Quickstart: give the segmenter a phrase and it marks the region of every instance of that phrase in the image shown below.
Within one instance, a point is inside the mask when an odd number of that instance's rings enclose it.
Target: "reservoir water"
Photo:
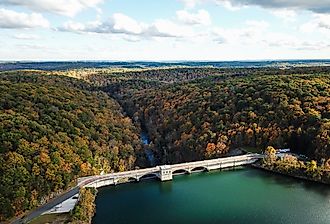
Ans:
[[[117,224],[126,223],[160,224],[179,223],[198,223],[259,224],[265,223],[270,224],[330,224],[330,187],[272,174],[250,168],[245,168],[240,170],[203,173],[177,176],[171,182],[161,182],[157,180],[151,180],[100,188],[96,200],[96,214],[93,220],[93,224],[113,223]]]

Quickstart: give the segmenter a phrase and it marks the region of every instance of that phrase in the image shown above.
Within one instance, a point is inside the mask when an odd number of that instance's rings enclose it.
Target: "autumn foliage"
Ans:
[[[102,69],[89,69],[62,71],[25,71],[1,72],[0,80],[0,220],[6,219],[30,209],[46,201],[57,193],[74,185],[77,177],[105,172],[120,171],[134,168],[143,157],[139,136],[139,125],[144,126],[151,140],[150,148],[161,164],[176,163],[224,156],[229,150],[246,146],[263,149],[270,145],[276,148],[290,148],[293,152],[304,154],[316,160],[304,165],[304,174],[319,177],[319,171],[330,170],[330,67],[302,67],[289,69],[267,68],[242,68],[238,69],[200,68]],[[279,168],[290,172],[292,166],[303,166],[296,158],[286,157],[278,161],[285,165]],[[324,164],[319,164],[323,158]]]
[[[0,221],[14,216],[45,202],[58,193],[76,184],[77,177],[89,175],[98,174],[102,171],[111,172],[134,169],[137,156],[139,155],[141,148],[138,129],[134,127],[131,120],[123,115],[119,104],[102,92],[92,92],[87,90],[87,84],[79,81],[66,78],[26,74],[22,75],[12,74],[8,75],[0,75],[0,195]]]
[[[93,216],[94,216],[96,207],[95,204],[96,192],[98,191],[94,188],[81,188],[79,192],[79,197],[78,202],[71,213],[71,219],[69,223],[74,224],[87,224],[91,223]]]
[[[101,88],[115,96],[134,119],[145,124],[159,158],[164,163],[174,163],[182,161],[191,161],[206,158],[218,157],[230,149],[247,146],[263,149],[270,145],[279,148],[289,148],[293,151],[318,159],[330,157],[330,144],[329,140],[330,132],[330,82],[329,73],[301,74],[295,74],[295,72],[303,73],[303,69],[278,71],[278,74],[267,71],[254,70],[234,75],[232,71],[227,74],[215,74],[197,79],[188,79],[183,81],[176,74],[172,75],[171,83],[160,80],[157,74],[153,80],[152,74],[147,78],[133,79],[118,81]],[[98,77],[98,79],[108,79],[106,75]],[[310,71],[307,67],[304,72],[309,73]]]

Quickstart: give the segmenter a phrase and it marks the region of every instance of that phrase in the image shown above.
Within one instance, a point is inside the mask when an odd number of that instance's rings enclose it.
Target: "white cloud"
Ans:
[[[177,17],[178,21],[188,25],[194,25],[198,24],[203,25],[210,25],[211,23],[211,18],[209,14],[206,10],[201,9],[196,13],[191,13],[185,10],[180,10],[176,12]]]
[[[307,33],[316,32],[314,31],[319,31],[326,34],[330,35],[330,14],[316,14],[312,17],[314,18],[308,22],[301,25],[300,27],[300,31]]]
[[[249,27],[257,30],[264,30],[268,28],[269,27],[269,23],[265,21],[261,20],[248,20],[244,23]]]
[[[299,38],[296,37],[288,34],[283,33],[279,33],[271,32],[266,34],[265,34],[261,41],[271,47],[278,47],[295,48],[299,47],[301,43],[301,39],[300,41]]]
[[[292,0],[288,1],[278,0],[215,0],[213,1],[220,2],[229,2],[231,6],[236,6],[240,7],[245,6],[259,6],[264,8],[277,9],[303,10],[314,11],[312,12],[321,13],[329,13],[330,11],[330,1],[328,0],[319,0],[315,1],[307,0]]]
[[[36,40],[41,38],[37,35],[29,34],[21,33],[19,33],[12,36],[16,39],[23,40]]]
[[[177,24],[169,20],[159,19],[154,22],[150,24],[141,23],[128,16],[124,14],[119,13],[115,13],[107,20],[102,22],[98,21],[90,22],[86,24],[79,23],[71,21],[65,23],[62,27],[58,28],[59,31],[63,31],[81,33],[92,33],[115,34],[120,34],[146,38],[155,37],[175,37],[180,38],[185,37],[192,36],[194,32],[190,27]],[[133,38],[135,42],[137,38]]]
[[[97,5],[103,2],[103,0],[0,0],[0,4],[5,5],[21,6],[24,7],[28,8],[34,11],[43,12],[49,12],[72,17],[83,10],[89,8],[97,8]]]
[[[61,28],[59,28],[60,31],[64,31],[77,32],[84,32],[86,29],[85,25],[81,23],[72,21],[69,21],[65,22]]]
[[[297,50],[301,50],[318,51],[323,50],[330,49],[330,44],[323,41],[317,41],[313,42],[309,41],[303,41],[305,42],[301,42],[300,46],[296,47]]]
[[[236,11],[244,7],[245,7],[245,6],[238,4],[234,4],[229,0],[214,0],[214,2],[218,5],[220,5],[227,9],[231,11]]]
[[[144,31],[146,29],[146,25],[138,22],[132,18],[124,14],[120,13],[115,13],[107,20],[102,22],[98,20],[96,21],[89,22],[85,24],[77,22],[71,21],[65,22],[63,26],[58,29],[58,30],[62,31],[82,33],[86,32],[89,33],[107,33],[118,34],[137,35],[141,35]]]
[[[220,5],[224,7],[229,10],[234,11],[235,11],[244,6],[241,5],[235,4],[232,4],[231,0],[181,0],[179,1],[183,2],[185,9],[191,9],[197,7],[197,5],[199,5],[205,3],[212,3],[218,5]]]
[[[291,11],[300,10],[304,10],[311,11],[317,13],[330,13],[330,0],[319,0],[315,1],[311,0],[286,0],[288,1],[280,0],[179,0],[183,2],[186,8],[193,8],[202,3],[208,2],[216,4],[221,5],[230,10],[235,10],[239,9],[243,7],[254,6],[258,6],[269,9],[289,10]]]
[[[243,54],[246,59],[257,54],[266,57],[290,57],[294,55],[306,57],[328,56],[330,39],[330,14],[305,12],[298,16],[299,10],[320,11],[326,12],[326,6],[321,10],[322,1],[308,3],[304,0],[300,1],[294,0],[287,2],[283,1],[231,0],[177,0],[186,2],[185,8],[178,11],[169,18],[157,19],[145,23],[137,17],[133,17],[120,13],[116,13],[112,15],[99,14],[96,21],[87,22],[80,16],[76,18],[68,18],[57,30],[81,34],[77,41],[77,36],[64,33],[48,31],[40,33],[46,37],[39,41],[27,41],[38,39],[33,30],[3,30],[3,45],[7,45],[6,50],[8,57],[13,57],[11,50],[17,47],[17,52],[27,52],[32,51],[31,55],[45,55],[47,54],[36,54],[35,50],[39,49],[43,52],[44,46],[57,45],[53,49],[55,58],[64,51],[66,55],[76,55],[69,50],[71,45],[75,46],[76,52],[80,51],[82,44],[85,51],[85,44],[97,45],[96,53],[108,44],[113,51],[107,53],[93,54],[98,56],[102,54],[106,56],[121,55],[124,59],[129,57],[139,59],[145,50],[156,54],[144,53],[150,57],[162,57],[167,54],[167,58],[185,58],[197,57],[201,59],[205,56],[209,58],[219,59],[218,55],[223,55],[223,58],[241,59]],[[22,12],[16,12],[6,9],[0,9],[0,28],[24,28],[49,27],[49,23],[41,13],[30,13],[30,9],[36,12],[49,12],[69,16],[73,16],[86,9],[95,9],[102,0],[14,0],[0,0],[0,7],[5,4],[10,9],[16,9]],[[207,4],[208,8],[220,4],[230,10],[236,10],[243,7],[242,13],[251,21],[236,23],[242,19],[235,19],[225,27],[215,27],[215,18],[211,21],[210,14],[205,10],[199,9],[203,3]],[[219,15],[211,14],[223,23],[241,15],[239,11]],[[256,8],[269,14],[270,19],[266,21],[254,20],[259,15],[252,15]],[[278,24],[279,20],[273,21],[275,16],[286,22],[296,21],[292,24]],[[59,19],[57,23],[66,18],[45,14],[51,19]],[[301,27],[297,29],[298,22],[303,23]],[[87,12],[89,18],[94,15]],[[147,10],[158,10],[153,7]],[[62,50],[58,54],[58,48]],[[57,38],[46,38],[55,36]],[[310,32],[305,34],[300,32]]]
[[[315,51],[316,50],[322,50],[326,49],[330,47],[330,44],[323,41],[319,41],[305,40],[301,38],[291,35],[283,33],[276,33],[270,32],[272,33],[267,33],[262,41],[269,46],[272,47],[278,48],[279,47],[288,49],[301,50]]]
[[[296,21],[297,14],[294,10],[284,9],[274,9],[276,10],[272,10],[271,13],[277,17],[280,18],[286,22],[292,22]]]
[[[19,48],[23,50],[46,50],[51,49],[48,46],[40,44],[17,44],[19,45],[15,45]]]
[[[119,13],[115,13],[112,17],[112,22],[111,20],[112,27],[112,31],[116,33],[137,34],[141,34],[143,31],[143,24],[139,23],[133,19],[123,14]]]
[[[205,1],[206,0],[179,0],[184,3],[185,8],[193,8],[197,5]]]
[[[41,14],[35,13],[29,14],[25,13],[21,13],[10,10],[4,9],[0,9],[0,28],[10,29],[29,28],[45,28],[49,27],[49,23],[47,19],[44,18]]]
[[[161,20],[156,20],[153,24],[149,26],[146,32],[147,35],[153,37],[177,37],[179,38],[192,36],[195,34],[194,33],[192,29],[188,27],[179,25],[171,21],[167,20],[159,19]]]
[[[265,21],[249,20],[245,22],[245,28],[240,29],[236,28],[225,29],[223,28],[217,27],[213,29],[213,40],[218,43],[223,44],[223,43],[238,44],[255,44],[262,39],[269,26],[269,24]]]
[[[314,20],[313,20],[311,21],[310,21],[301,25],[299,28],[300,31],[306,33],[310,33],[316,30],[318,27],[317,22],[316,24]]]
[[[285,33],[277,32],[272,32],[269,28],[268,30],[269,25],[267,22],[261,21],[246,21],[245,23],[248,27],[241,29],[237,29],[233,28],[227,29],[217,27],[213,31],[213,41],[219,44],[226,44],[240,46],[256,46],[265,48],[278,49],[305,50],[311,51],[329,49],[330,44],[324,41],[318,41],[305,39],[297,36]]]

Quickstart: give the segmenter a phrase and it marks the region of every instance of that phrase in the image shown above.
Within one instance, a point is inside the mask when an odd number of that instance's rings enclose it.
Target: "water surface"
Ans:
[[[173,223],[203,223],[260,224],[264,223],[275,224],[305,224],[330,224],[330,190],[328,186],[311,183],[276,175],[253,169],[247,168],[242,170],[228,171],[215,171],[208,173],[201,173],[189,175],[176,176],[172,182],[161,182],[157,180],[106,187],[99,189],[96,201],[96,215],[93,220],[93,224],[110,223],[154,223],[158,224]]]

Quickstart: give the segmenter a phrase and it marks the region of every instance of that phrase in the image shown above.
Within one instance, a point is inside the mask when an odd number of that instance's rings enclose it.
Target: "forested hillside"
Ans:
[[[24,211],[32,208],[45,201],[52,195],[74,185],[77,177],[100,173],[102,170],[106,172],[134,169],[138,155],[141,154],[141,148],[138,129],[133,126],[130,118],[124,116],[118,103],[102,92],[93,92],[82,89],[89,89],[89,85],[81,81],[64,77],[55,77],[40,75],[33,75],[37,72],[25,72],[20,75],[11,74],[0,74],[0,195],[0,221],[19,214]]]
[[[147,128],[154,146],[155,151],[162,162],[177,162],[216,157],[223,155],[231,148],[249,146],[263,149],[269,145],[281,148],[290,147],[293,151],[317,158],[328,158],[330,154],[330,79],[328,73],[318,74],[288,74],[287,70],[274,75],[267,73],[263,76],[260,71],[256,74],[238,75],[225,76],[221,74],[187,82],[177,82],[170,84],[153,81],[125,81],[107,86],[104,90],[115,94],[122,104],[135,120],[140,120]],[[150,88],[144,89],[142,83],[148,83]],[[310,70],[306,69],[306,73],[314,73],[314,69]]]
[[[145,156],[139,138],[140,126],[146,129],[152,142],[150,147],[161,164],[183,162],[223,156],[232,149],[240,147],[251,147],[263,150],[269,145],[279,148],[290,148],[295,152],[305,154],[320,161],[330,157],[330,67],[313,67],[311,68],[293,68],[286,70],[272,68],[254,69],[172,68],[130,70],[96,69],[43,72],[37,71],[4,72],[0,74],[0,196],[1,220],[11,217],[36,206],[51,197],[53,193],[59,192],[73,185],[77,177],[111,171],[121,171],[144,165]]]

